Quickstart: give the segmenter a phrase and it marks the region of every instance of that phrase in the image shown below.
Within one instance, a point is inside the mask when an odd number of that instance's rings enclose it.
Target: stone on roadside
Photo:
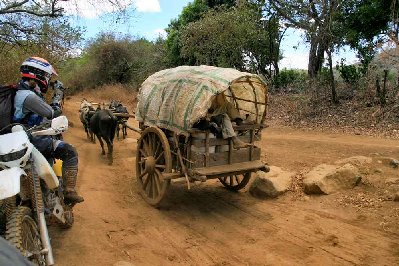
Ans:
[[[341,190],[350,189],[354,187],[361,181],[361,177],[357,168],[350,164],[346,164],[341,166],[322,164],[317,166],[305,175],[303,180],[304,184],[304,192],[307,194],[331,194],[337,192]]]
[[[278,167],[274,166],[270,166],[270,172],[266,173],[259,171],[256,173],[254,181],[251,184],[249,188],[249,193],[254,197],[263,199],[270,198],[275,198],[287,191],[291,184],[292,178],[296,173],[285,171]]]
[[[372,163],[372,159],[371,157],[361,156],[355,156],[351,157],[339,160],[334,163],[334,164],[339,165],[351,164],[358,167]]]
[[[398,168],[399,166],[399,161],[395,159],[391,159],[390,164],[393,168]]]
[[[399,161],[397,159],[388,157],[378,157],[380,158],[376,158],[378,163],[381,164],[395,168],[399,168]]]
[[[395,194],[393,200],[394,201],[399,202],[399,192]]]

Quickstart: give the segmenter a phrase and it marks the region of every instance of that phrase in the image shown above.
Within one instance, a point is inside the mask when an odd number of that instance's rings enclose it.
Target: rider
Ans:
[[[49,62],[42,58],[36,57],[30,57],[23,62],[20,68],[22,78],[17,85],[17,90],[14,101],[14,106],[15,110],[14,114],[13,121],[31,126],[38,125],[45,119],[51,119],[60,115],[62,111],[56,103],[50,105],[45,102],[43,95],[47,92],[50,78],[54,75],[57,76],[57,73]],[[67,202],[74,203],[79,203],[85,200],[78,194],[75,189],[78,171],[78,155],[76,150],[72,145],[60,140],[56,140],[49,136],[42,136],[40,137],[32,137],[31,142],[46,158],[54,158],[63,160],[62,169],[62,176],[65,189],[65,193],[64,197]]]

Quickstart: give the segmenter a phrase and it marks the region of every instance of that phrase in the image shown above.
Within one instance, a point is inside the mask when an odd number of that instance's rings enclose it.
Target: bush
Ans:
[[[346,66],[344,58],[343,60],[342,58],[340,64],[336,67],[340,74],[340,75],[344,81],[354,89],[356,89],[358,86],[359,81],[361,77],[362,77],[364,72],[363,68],[355,66],[356,65],[347,65]]]
[[[279,72],[279,74],[275,76],[273,83],[274,87],[278,90],[290,91],[297,92],[302,91],[305,89],[307,81],[307,74],[305,70],[293,69],[284,69]]]
[[[165,58],[164,41],[160,39],[154,42],[143,39],[135,39],[128,36],[121,37],[117,37],[112,34],[102,34],[90,43],[84,50],[80,57],[69,60],[64,63],[62,75],[64,83],[68,86],[80,90],[84,88],[93,88],[104,85],[117,83],[124,84],[134,87],[138,86],[150,75],[166,67]]]

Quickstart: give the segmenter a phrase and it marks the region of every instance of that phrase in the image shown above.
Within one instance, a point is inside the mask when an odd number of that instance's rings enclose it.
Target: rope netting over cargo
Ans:
[[[256,75],[228,68],[222,68],[207,66],[179,66],[181,67],[163,70],[154,74],[145,80],[140,88],[136,113],[136,118],[139,122],[143,122],[147,126],[156,126],[173,131],[179,134],[187,134],[194,123],[205,117],[211,105],[214,98],[220,93],[224,92],[228,100],[235,105],[243,119],[249,119],[259,124],[263,124],[266,116],[267,92],[266,84]]]

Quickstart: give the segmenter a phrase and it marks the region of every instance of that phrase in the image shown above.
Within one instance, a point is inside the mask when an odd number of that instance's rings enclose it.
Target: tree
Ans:
[[[289,0],[285,1],[279,0],[271,0],[270,3],[277,11],[280,16],[284,17],[288,24],[295,28],[301,29],[306,32],[306,38],[310,45],[308,71],[309,77],[315,77],[322,67],[324,60],[324,54],[331,46],[331,26],[334,21],[334,15],[339,9],[341,0],[328,0],[324,1],[312,0]]]
[[[193,64],[199,65],[204,64],[225,67],[232,67],[241,70],[251,71],[263,74],[269,76],[271,75],[268,66],[273,65],[275,58],[279,58],[279,52],[276,38],[278,29],[278,20],[275,19],[267,21],[259,20],[262,18],[261,9],[256,5],[244,5],[237,8],[230,8],[222,7],[210,10],[199,20],[188,24],[183,30],[181,34],[181,52],[183,57],[191,59]]]
[[[0,42],[11,44],[24,45],[28,39],[29,40],[37,38],[43,32],[37,30],[42,26],[43,22],[53,20],[61,17],[66,14],[61,2],[69,2],[73,5],[78,3],[70,0],[38,0],[34,1],[30,0],[0,0]],[[124,7],[123,0],[92,0],[88,2],[94,5],[106,2],[115,7],[121,9]]]
[[[343,42],[358,52],[358,56],[363,66],[363,71],[364,73],[377,52],[377,48],[385,36],[382,34],[387,33],[389,24],[391,23],[392,3],[397,1],[385,0],[364,0],[360,1],[356,0],[349,0],[344,2],[341,12],[337,16],[337,22],[340,26],[340,29],[336,28],[335,34],[341,36]]]

